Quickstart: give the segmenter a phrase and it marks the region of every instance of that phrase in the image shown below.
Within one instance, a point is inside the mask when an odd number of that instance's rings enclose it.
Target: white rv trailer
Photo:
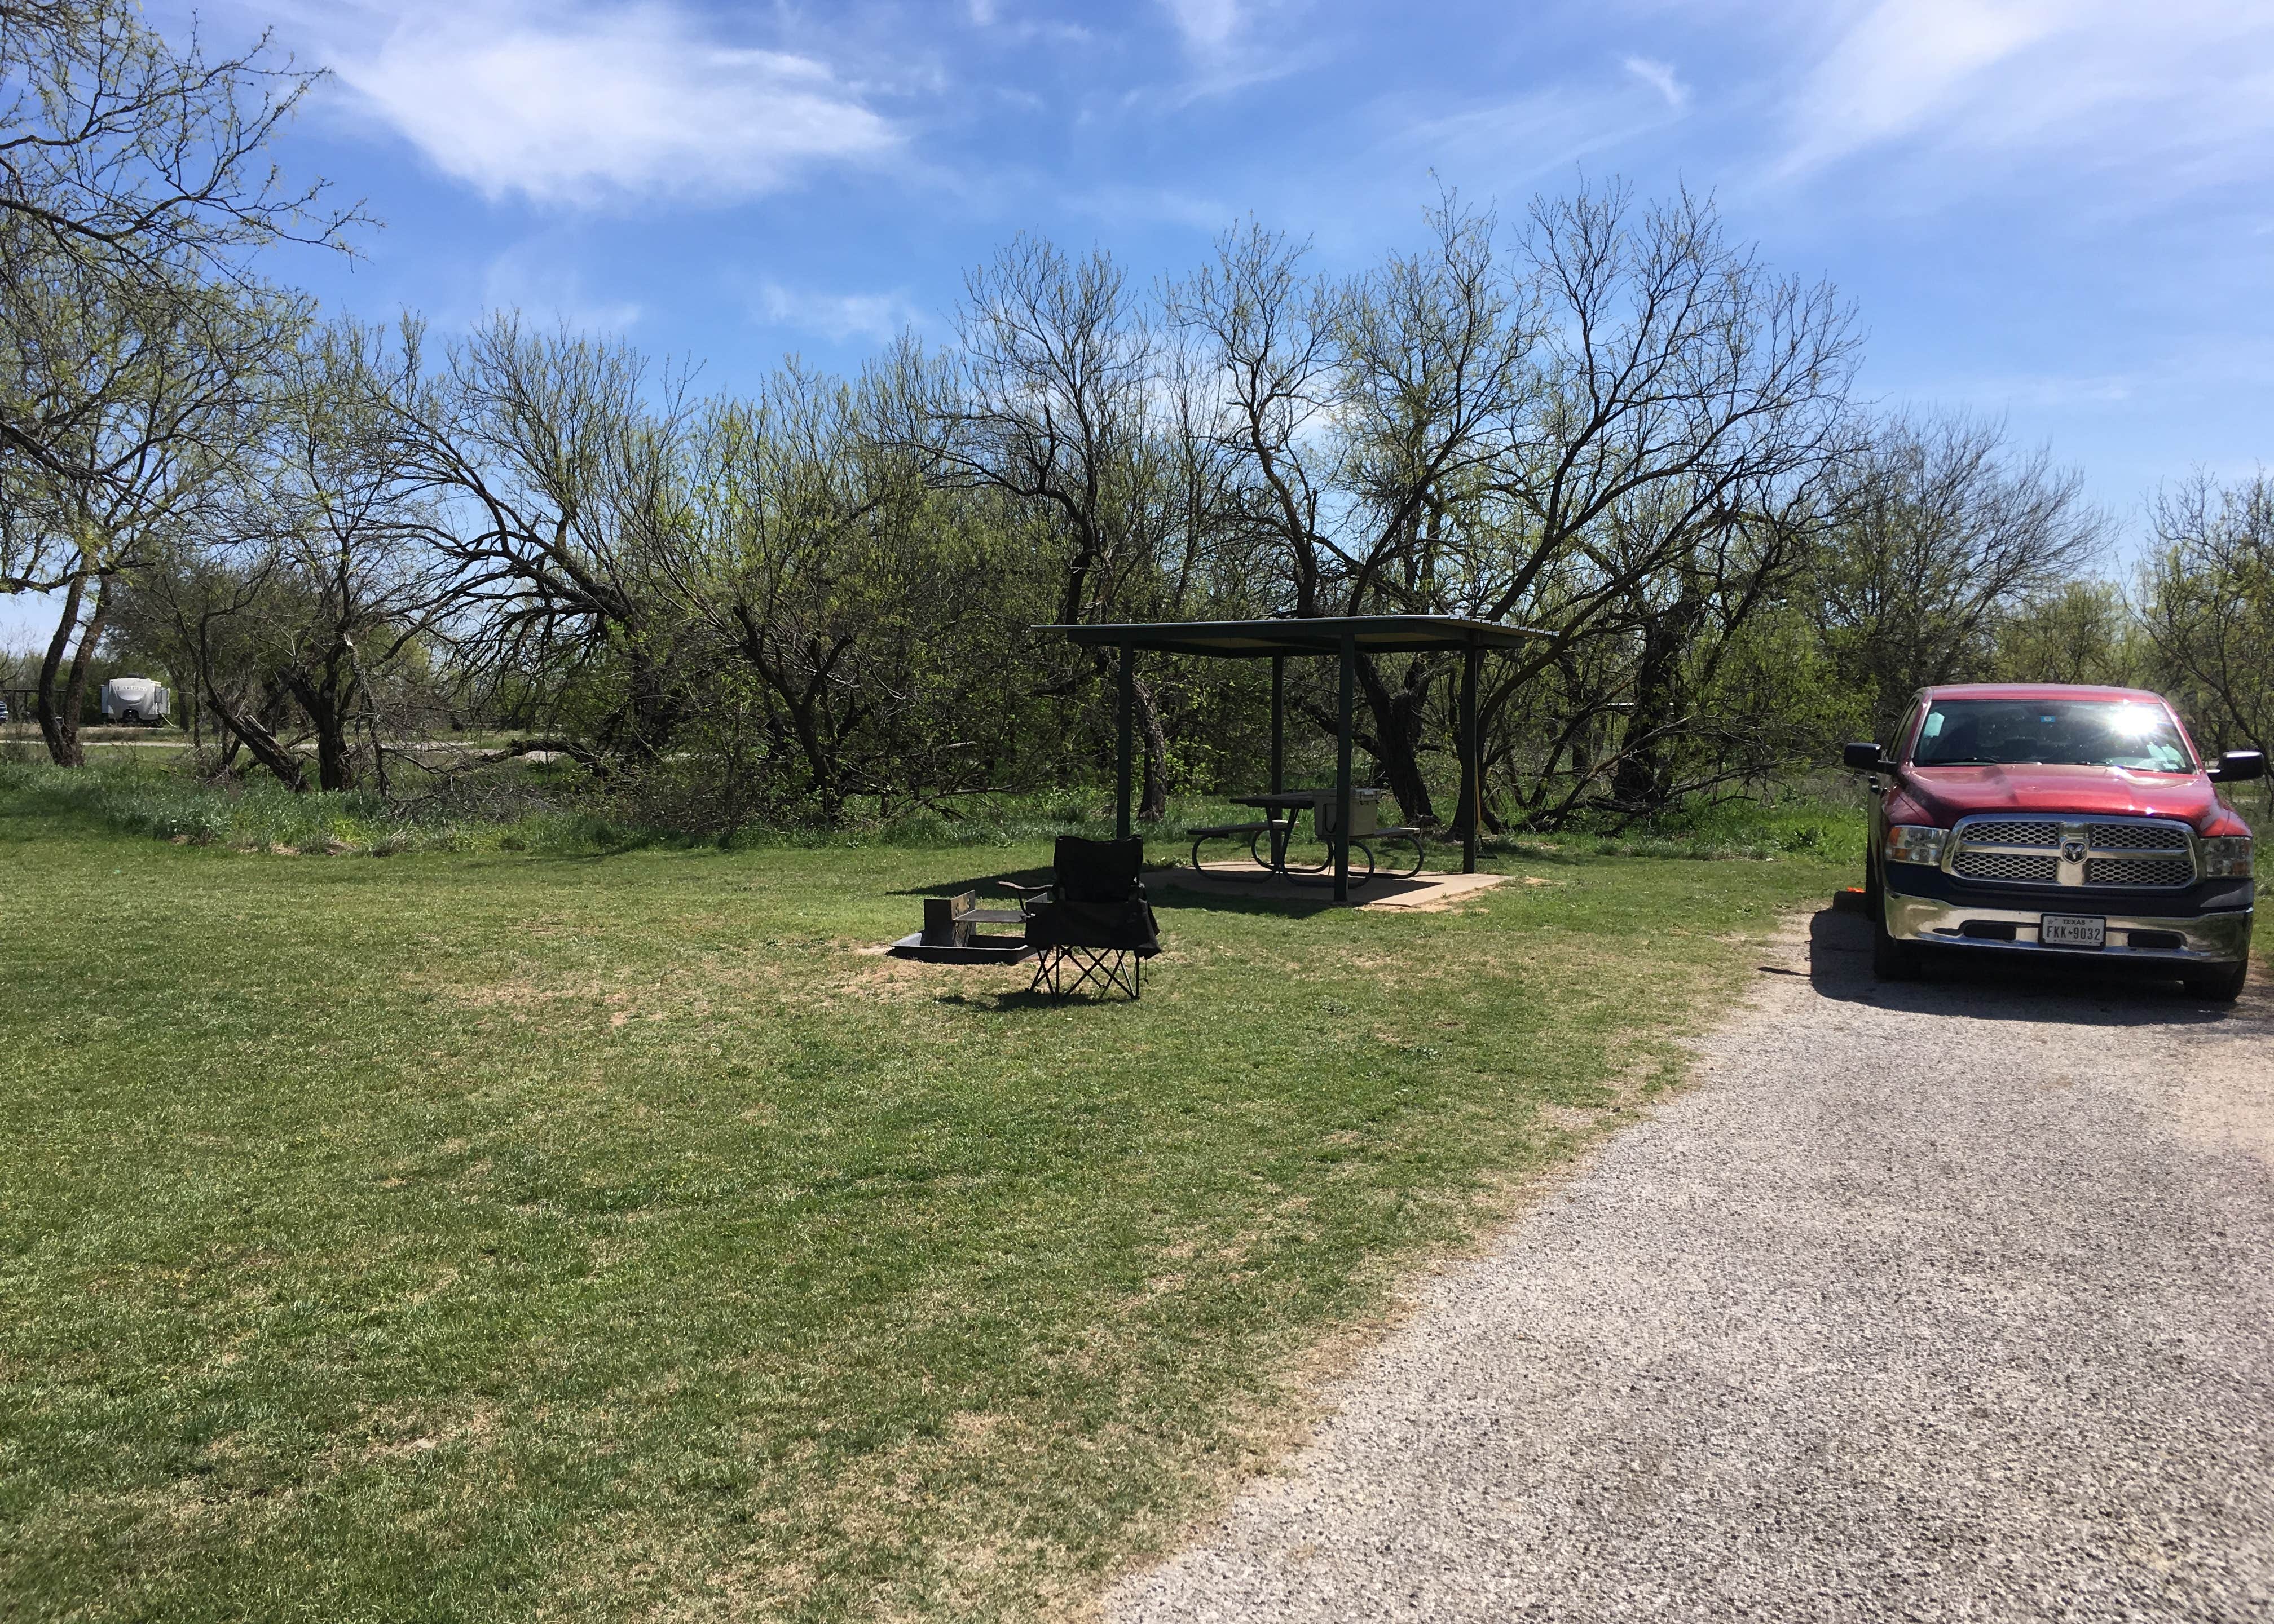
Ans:
[[[104,683],[101,700],[103,719],[113,722],[156,724],[164,720],[168,713],[169,695],[164,686],[146,678],[119,677]]]

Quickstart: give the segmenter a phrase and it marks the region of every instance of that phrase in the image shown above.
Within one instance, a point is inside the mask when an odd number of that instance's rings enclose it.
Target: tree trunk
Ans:
[[[296,793],[307,791],[304,766],[282,745],[273,732],[258,716],[232,708],[216,690],[208,688],[208,701],[222,726],[250,751],[262,765]]]
[[[1652,814],[1662,808],[1671,798],[1672,771],[1668,762],[1670,731],[1680,718],[1682,664],[1703,607],[1687,596],[1663,613],[1645,620],[1643,650],[1637,667],[1633,703],[1623,734],[1622,753],[1614,774],[1610,797],[1619,811],[1631,814]]]
[[[1143,760],[1142,791],[1136,815],[1139,820],[1150,823],[1162,821],[1167,815],[1166,760],[1167,744],[1164,730],[1148,685],[1141,679],[1133,684],[1136,721],[1141,734]]]
[[[36,712],[43,737],[55,765],[70,767],[81,764],[75,718],[66,718],[57,710],[56,683],[63,659],[77,626],[85,585],[84,574],[75,574],[71,579],[62,615],[44,657],[38,676]]]
[[[1420,661],[1412,662],[1400,688],[1393,691],[1380,678],[1371,657],[1361,657],[1356,664],[1359,680],[1374,720],[1375,755],[1387,785],[1408,819],[1416,825],[1430,826],[1438,821],[1417,756],[1429,680]]]
[[[285,680],[316,731],[319,786],[327,793],[354,788],[355,776],[348,738],[352,706],[353,683],[343,695],[338,665],[339,651],[335,650],[319,675],[296,667],[287,672]]]
[[[318,733],[319,787],[328,792],[343,791],[354,787],[354,776],[351,758],[346,738],[345,706],[337,702],[337,695],[331,695],[321,711],[312,711]]]
[[[78,626],[87,577],[84,572],[72,577],[62,617],[44,658],[39,675],[36,709],[43,736],[55,764],[65,767],[83,767],[85,759],[79,739],[79,720],[84,701],[87,665],[104,628],[107,613],[107,576],[97,575],[95,609],[82,632]],[[80,633],[59,693],[58,677],[75,630]]]
[[[74,752],[78,753],[77,726],[83,711],[88,665],[107,624],[109,576],[97,577],[94,610],[81,634],[78,648],[74,653],[63,696],[63,708],[72,721],[72,742]],[[83,757],[72,764],[83,764]]]
[[[672,690],[667,672],[647,652],[643,635],[629,631],[625,639],[625,651],[629,671],[629,691],[626,712],[629,753],[636,761],[651,763],[661,761],[679,720],[679,703]]]

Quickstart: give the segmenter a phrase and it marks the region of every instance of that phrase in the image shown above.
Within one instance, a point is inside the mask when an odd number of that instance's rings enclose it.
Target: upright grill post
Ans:
[[[1338,706],[1336,848],[1334,899],[1338,903],[1347,902],[1349,895],[1349,875],[1352,806],[1352,736],[1356,638],[1346,632],[1341,640]]]

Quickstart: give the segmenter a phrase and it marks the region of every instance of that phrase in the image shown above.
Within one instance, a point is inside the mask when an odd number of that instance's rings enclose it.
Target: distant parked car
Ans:
[[[4,700],[0,700],[0,724],[4,724],[11,719],[10,710]]]
[[[105,683],[102,692],[102,710],[104,720],[127,724],[156,724],[163,721],[168,714],[169,698],[167,688],[152,680],[136,677],[120,677]]]
[[[2252,831],[2219,793],[2222,786],[2262,778],[2267,763],[2257,751],[2232,751],[2207,763],[2163,697],[2142,690],[2051,685],[1932,687],[1914,696],[1891,746],[1848,744],[1844,764],[1877,776],[1866,873],[1866,908],[1876,921],[1874,969],[1886,979],[1915,975],[1925,956],[1962,947],[2129,966],[2145,974],[2179,976],[2196,996],[2225,1002],[2239,996],[2248,974],[2255,892]]]

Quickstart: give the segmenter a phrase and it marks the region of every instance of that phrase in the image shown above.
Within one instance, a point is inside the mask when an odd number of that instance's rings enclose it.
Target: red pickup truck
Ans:
[[[1916,976],[1926,954],[1956,946],[2125,965],[2150,974],[2180,977],[2193,995],[2222,1002],[2238,997],[2248,976],[2255,886],[2250,830],[2216,786],[2263,778],[2267,764],[2259,751],[2230,751],[2207,769],[2170,704],[2154,693],[2114,688],[2005,684],[1935,687],[1919,691],[1905,712],[1892,748],[1861,742],[1844,747],[1845,765],[1874,775],[1864,906],[1874,922],[1874,970],[1884,979]]]

